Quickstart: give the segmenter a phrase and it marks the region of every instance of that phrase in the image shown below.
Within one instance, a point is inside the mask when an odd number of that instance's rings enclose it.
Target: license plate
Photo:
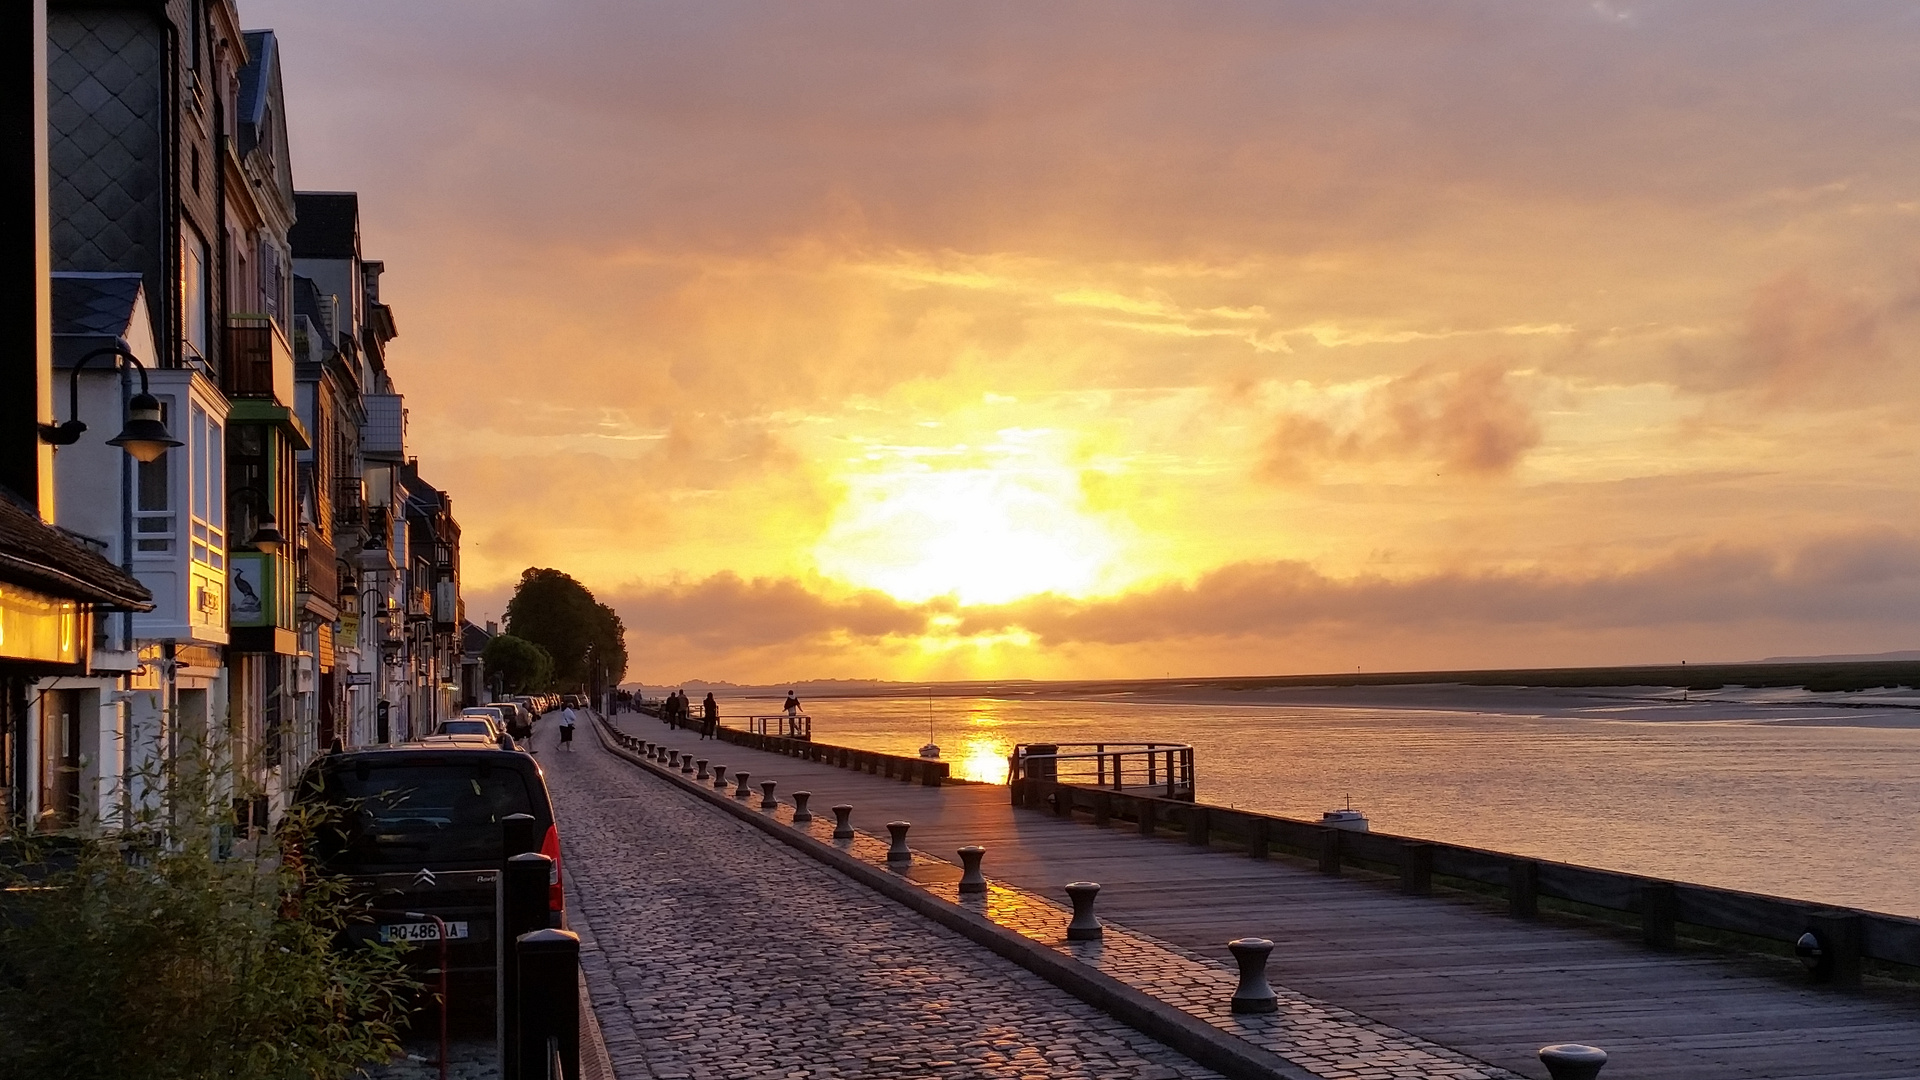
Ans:
[[[430,942],[439,940],[439,924],[430,921],[413,923],[384,925],[379,928],[380,939],[384,942],[406,941],[411,942]],[[469,937],[468,924],[464,921],[449,921],[445,923],[448,940],[464,939]]]

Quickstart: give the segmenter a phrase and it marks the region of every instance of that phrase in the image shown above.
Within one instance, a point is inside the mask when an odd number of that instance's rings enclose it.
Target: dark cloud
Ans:
[[[1316,465],[1327,462],[1413,461],[1431,463],[1442,471],[1469,476],[1496,475],[1510,471],[1541,439],[1541,427],[1530,405],[1522,399],[1505,369],[1491,363],[1456,371],[1440,371],[1426,366],[1370,390],[1345,419],[1331,419],[1315,414],[1292,411],[1279,416],[1266,443],[1259,471],[1269,479],[1294,480],[1310,477]]]

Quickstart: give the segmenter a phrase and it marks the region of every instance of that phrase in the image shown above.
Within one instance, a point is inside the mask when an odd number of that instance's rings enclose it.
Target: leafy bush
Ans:
[[[0,868],[0,1044],[0,1076],[160,1080],[212,1077],[327,1078],[350,1076],[360,1064],[392,1057],[416,983],[407,977],[394,947],[348,948],[339,934],[361,907],[341,880],[317,872],[298,855],[320,823],[314,814],[296,810],[277,834],[234,845],[204,778],[214,770],[167,768],[167,808],[135,814],[136,827],[112,836],[33,838],[17,843]]]

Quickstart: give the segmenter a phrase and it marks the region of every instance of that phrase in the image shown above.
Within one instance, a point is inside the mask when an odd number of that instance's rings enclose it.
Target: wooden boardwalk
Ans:
[[[1225,961],[1224,941],[1251,934],[1276,940],[1269,975],[1278,983],[1525,1075],[1545,1077],[1533,1051],[1548,1042],[1577,1041],[1600,1045],[1613,1057],[1604,1075],[1615,1080],[1702,1080],[1816,1077],[1837,1080],[1910,1080],[1920,1076],[1920,996],[1883,988],[1855,995],[1809,986],[1791,965],[1651,951],[1633,940],[1582,927],[1514,920],[1481,903],[1455,898],[1402,896],[1391,884],[1321,874],[1302,861],[1280,858],[1264,861],[1010,807],[1008,789],[991,785],[923,787],[673,733],[654,719],[627,714],[616,719],[621,729],[778,783],[780,794],[809,789],[816,814],[837,802],[852,803],[856,828],[882,834],[889,819],[912,821],[911,846],[951,860],[961,844],[983,844],[988,876],[1057,896],[1068,880],[1098,880],[1102,916]]]

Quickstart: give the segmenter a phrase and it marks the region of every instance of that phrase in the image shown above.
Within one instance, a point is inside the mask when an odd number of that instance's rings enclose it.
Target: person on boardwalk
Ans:
[[[791,719],[799,715],[801,704],[794,690],[790,690],[783,707],[786,716]]]
[[[717,702],[710,690],[705,696],[703,703],[702,725],[700,738],[704,740],[710,738],[717,738],[718,714]]]
[[[562,749],[571,750],[576,718],[575,710],[569,705],[564,710],[561,716],[559,728]]]

